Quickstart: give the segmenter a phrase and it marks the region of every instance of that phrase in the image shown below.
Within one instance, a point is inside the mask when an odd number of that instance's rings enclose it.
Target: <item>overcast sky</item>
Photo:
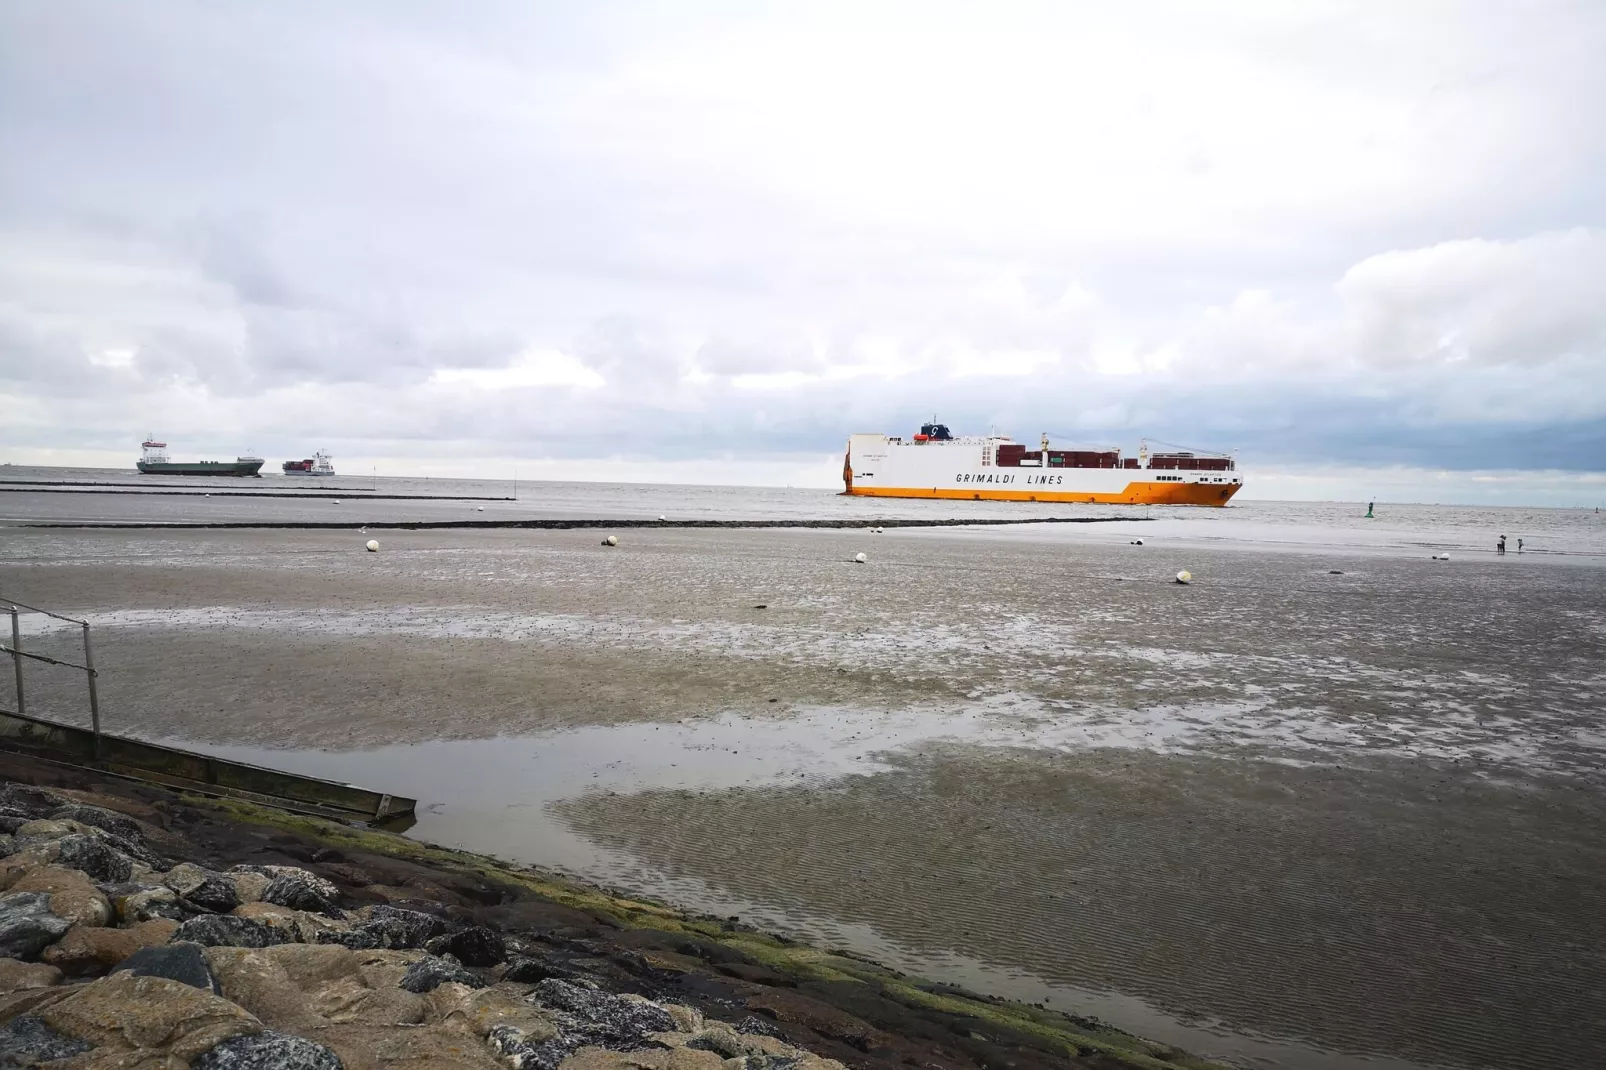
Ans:
[[[130,465],[148,429],[185,459],[255,448],[273,461],[327,446],[352,469],[594,477],[832,484],[849,431],[905,433],[934,412],[959,431],[1136,447],[1139,438],[1236,451],[1265,494],[1599,504],[1606,479],[1606,3],[828,3],[224,3],[10,0],[0,5],[0,461]]]

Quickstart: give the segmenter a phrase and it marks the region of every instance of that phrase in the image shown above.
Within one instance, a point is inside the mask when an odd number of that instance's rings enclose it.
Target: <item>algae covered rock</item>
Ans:
[[[187,863],[173,868],[161,878],[164,885],[175,892],[185,902],[203,910],[221,914],[225,914],[240,905],[240,898],[234,881],[225,875],[213,873],[193,864]]]
[[[16,1018],[0,1029],[0,1067],[28,1067],[54,1060],[65,1059],[90,1050],[91,1044],[59,1033],[38,1018],[27,1014]]]
[[[66,933],[72,923],[50,911],[50,894],[45,892],[19,892],[0,897],[0,956],[30,961],[36,959],[43,950]]]
[[[455,961],[430,955],[425,955],[409,966],[399,983],[400,987],[408,991],[421,994],[429,992],[441,984],[451,982],[465,985],[471,988],[483,988],[488,983]]]
[[[171,943],[166,945],[142,948],[117,965],[114,975],[126,973],[136,977],[162,978],[220,995],[222,990],[215,976],[202,955],[202,947],[194,943]]]
[[[182,922],[193,914],[179,902],[177,894],[165,886],[127,882],[102,886],[111,903],[117,923],[130,925],[159,918]]]
[[[527,998],[529,1002],[546,1008],[559,1028],[556,1036],[531,1043],[527,1040],[516,1042],[508,1032],[492,1033],[492,1045],[516,1066],[553,1070],[567,1058],[584,1047],[604,1048],[619,1052],[648,1047],[662,1048],[654,1034],[673,1033],[676,1028],[675,1018],[661,1007],[645,999],[622,997],[558,979],[547,979],[538,983]],[[712,1066],[702,1055],[723,1058],[711,1052],[692,1058]]]
[[[439,934],[444,924],[439,918],[421,912],[380,904],[371,908],[367,918],[348,931],[327,931],[316,934],[318,942],[339,944],[352,949],[412,949],[423,947],[427,941]]]
[[[344,913],[335,902],[338,892],[331,883],[298,870],[273,876],[261,893],[261,901],[308,912],[321,913],[334,918],[344,917]]]
[[[82,825],[92,826],[128,842],[146,846],[144,834],[138,822],[128,816],[99,807],[78,803],[68,803],[50,812],[48,818],[56,820],[75,821]]]
[[[493,966],[505,961],[506,955],[504,942],[501,935],[483,926],[472,926],[428,941],[424,948],[434,955],[451,955],[466,966],[477,967]]]
[[[129,880],[134,862],[129,856],[108,845],[101,837],[84,833],[76,833],[56,839],[53,860],[60,866],[79,870],[97,881],[108,882],[121,882]]]
[[[191,918],[180,925],[172,937],[173,942],[187,941],[203,946],[229,946],[255,948],[296,941],[296,934],[287,927],[268,924],[251,918],[230,915],[210,914]]]
[[[272,1031],[238,1035],[225,1040],[191,1062],[191,1070],[344,1070],[343,1063],[333,1051],[322,1045],[300,1037]]]
[[[572,980],[574,975],[572,971],[556,964],[530,956],[518,956],[513,959],[500,978],[504,981],[534,984],[547,979]]]

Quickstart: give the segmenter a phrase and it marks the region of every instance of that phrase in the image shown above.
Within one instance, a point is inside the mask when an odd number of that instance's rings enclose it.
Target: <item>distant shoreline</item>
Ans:
[[[447,529],[524,529],[557,530],[628,528],[751,529],[857,529],[869,526],[920,528],[1041,524],[1083,524],[1121,522],[1149,522],[1155,518],[1142,516],[1073,517],[902,519],[865,518],[746,520],[550,519],[436,521],[362,521],[362,527],[377,529],[422,530]],[[224,522],[96,521],[92,522],[33,522],[15,525],[28,528],[77,529],[277,529],[349,530],[354,521],[240,521]]]

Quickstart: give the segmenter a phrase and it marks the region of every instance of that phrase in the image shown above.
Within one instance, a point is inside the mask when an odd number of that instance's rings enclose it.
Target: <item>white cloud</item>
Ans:
[[[1359,359],[1385,365],[1405,363],[1541,365],[1569,357],[1606,358],[1606,233],[1580,228],[1562,232],[1539,234],[1514,241],[1466,240],[1372,256],[1347,271],[1338,286]]]
[[[548,386],[568,386],[589,389],[597,389],[606,385],[606,379],[574,356],[555,350],[531,351],[521,354],[504,367],[437,368],[430,377],[429,384],[447,387],[460,386],[476,391],[500,391],[509,389]]]

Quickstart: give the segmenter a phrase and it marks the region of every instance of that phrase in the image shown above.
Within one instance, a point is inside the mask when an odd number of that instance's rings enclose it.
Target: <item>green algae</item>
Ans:
[[[184,796],[190,805],[222,812],[238,821],[277,828],[329,845],[430,864],[522,890],[553,903],[583,912],[616,928],[683,934],[714,942],[795,981],[862,984],[877,995],[911,1009],[933,1011],[1021,1034],[1075,1057],[1098,1056],[1102,1064],[1125,1066],[1138,1070],[1229,1070],[1225,1066],[1136,1036],[1093,1019],[1080,1018],[1028,1004],[967,994],[908,976],[852,954],[820,949],[803,943],[731,925],[727,920],[691,915],[643,897],[626,896],[572,882],[534,869],[513,866],[488,856],[431,845],[391,833],[263,807],[233,799]]]

